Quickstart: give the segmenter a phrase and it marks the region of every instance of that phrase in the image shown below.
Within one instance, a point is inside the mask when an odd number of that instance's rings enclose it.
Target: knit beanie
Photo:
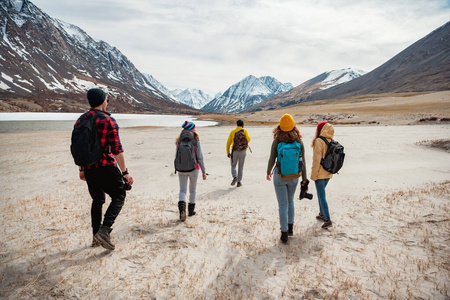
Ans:
[[[323,127],[327,122],[322,122],[318,124],[317,129],[319,132],[321,131]]]
[[[281,117],[279,126],[282,131],[288,132],[294,129],[295,125],[295,121],[294,120],[290,114],[285,114]]]
[[[91,107],[97,107],[101,105],[105,100],[106,96],[106,94],[103,90],[96,88],[92,88],[94,89],[90,89],[87,93],[87,98]]]
[[[237,122],[237,126],[243,127],[244,126],[244,122],[243,121],[239,119]]]
[[[195,129],[195,124],[193,122],[185,121],[182,125],[181,127],[185,129],[191,130]]]

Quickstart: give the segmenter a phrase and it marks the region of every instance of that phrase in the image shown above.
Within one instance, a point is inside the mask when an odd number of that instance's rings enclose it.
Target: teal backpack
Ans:
[[[299,142],[294,142],[290,143],[280,142],[277,147],[278,155],[277,162],[278,172],[281,179],[285,180],[297,178],[301,177],[302,167],[302,159],[301,146]]]

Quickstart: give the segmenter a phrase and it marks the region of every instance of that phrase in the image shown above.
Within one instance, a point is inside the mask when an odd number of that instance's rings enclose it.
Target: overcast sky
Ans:
[[[370,71],[382,64],[407,47],[450,20],[450,0],[196,0],[30,0],[50,16],[78,26],[95,39],[100,39],[119,49],[141,72],[151,74],[169,89],[180,88],[197,88],[213,95],[219,91],[223,92],[231,85],[251,74],[257,76],[272,76],[283,82],[290,82],[295,86],[326,71],[350,67]]]

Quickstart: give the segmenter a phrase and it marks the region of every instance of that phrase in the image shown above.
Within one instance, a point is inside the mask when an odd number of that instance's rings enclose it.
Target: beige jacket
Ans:
[[[330,173],[323,168],[320,163],[322,158],[324,158],[328,147],[322,139],[318,138],[314,141],[313,150],[313,155],[311,175],[311,180],[324,179],[333,177],[333,174]],[[325,137],[329,142],[334,136],[334,127],[330,124],[326,122],[321,131],[319,135]]]

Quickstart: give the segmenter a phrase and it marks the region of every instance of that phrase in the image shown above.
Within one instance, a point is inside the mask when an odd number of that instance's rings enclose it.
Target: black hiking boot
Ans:
[[[295,224],[288,224],[288,236],[293,236],[293,225]]]
[[[241,182],[237,182],[237,187],[241,187],[242,185],[242,183]]]
[[[99,230],[94,236],[94,240],[101,244],[104,248],[109,250],[113,250],[115,249],[115,245],[113,244],[112,243],[110,239],[110,232],[113,230],[109,227],[101,225]]]
[[[183,201],[179,201],[178,204],[179,211],[180,217],[180,221],[183,222],[186,220],[186,203]]]
[[[331,226],[332,226],[332,224],[331,220],[325,220],[323,225],[320,227],[325,228],[327,228]]]
[[[280,238],[283,243],[287,243],[288,241],[288,232],[286,231],[281,231],[281,238]]]
[[[189,216],[193,216],[197,213],[193,210],[195,210],[195,203],[189,203],[188,206],[188,216],[191,217]]]
[[[237,178],[235,177],[234,177],[231,183],[232,187],[233,186],[237,183]]]

